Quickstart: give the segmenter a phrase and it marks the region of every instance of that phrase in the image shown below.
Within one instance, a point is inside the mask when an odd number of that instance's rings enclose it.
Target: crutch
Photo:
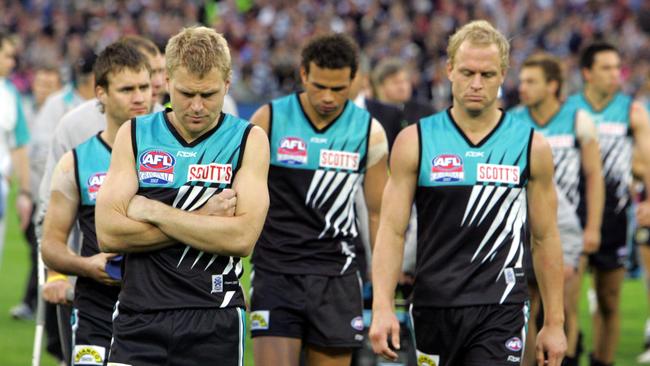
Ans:
[[[42,294],[42,290],[45,283],[45,267],[42,259],[40,250],[38,250],[37,259],[37,270],[38,284],[37,301],[36,322],[36,326],[34,338],[32,358],[32,366],[40,366],[41,361],[42,343],[45,321],[45,303]]]

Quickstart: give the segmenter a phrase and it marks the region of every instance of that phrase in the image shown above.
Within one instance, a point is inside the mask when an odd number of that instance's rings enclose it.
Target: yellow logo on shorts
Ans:
[[[103,365],[105,351],[104,347],[88,345],[80,345],[74,347],[73,355],[75,363],[79,363],[91,365]]]
[[[441,358],[437,355],[431,355],[418,351],[416,351],[417,355],[417,365],[420,366],[438,366],[439,364],[439,358]]]
[[[251,322],[251,330],[265,330],[269,329],[269,310],[263,310],[261,311],[253,311],[250,316]]]

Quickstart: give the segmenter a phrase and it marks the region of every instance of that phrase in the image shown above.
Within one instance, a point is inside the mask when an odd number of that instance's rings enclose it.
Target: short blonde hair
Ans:
[[[505,71],[509,66],[509,56],[510,46],[508,41],[502,33],[497,30],[488,22],[484,20],[476,20],[465,25],[458,30],[450,37],[447,52],[450,63],[453,67],[455,59],[456,53],[464,41],[468,41],[473,44],[488,46],[492,44],[497,45],[500,55],[501,69]]]
[[[181,66],[186,68],[191,73],[201,77],[205,75],[215,67],[221,72],[224,80],[229,80],[232,72],[230,51],[227,42],[223,36],[210,28],[199,26],[193,26],[195,27],[185,28],[170,39],[165,50],[167,75],[172,76],[174,71]]]

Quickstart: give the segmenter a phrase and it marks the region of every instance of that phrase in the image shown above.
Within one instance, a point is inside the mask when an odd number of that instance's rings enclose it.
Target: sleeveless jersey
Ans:
[[[554,174],[555,182],[558,188],[558,195],[563,195],[570,204],[573,211],[577,212],[580,200],[579,188],[582,183],[581,164],[581,150],[576,134],[576,118],[578,109],[576,105],[564,103],[552,118],[545,125],[541,125],[531,117],[529,108],[522,106],[515,107],[509,113],[525,127],[534,129],[545,137],[552,149],[555,170]]]
[[[527,288],[523,267],[524,246],[529,244],[527,225],[527,196],[526,189],[530,174],[529,161],[533,130],[504,112],[496,127],[479,144],[473,144],[465,135],[447,110],[423,119],[418,124],[420,155],[415,203],[417,208],[418,236],[416,274],[413,303],[417,306],[450,307],[524,302],[527,298]]]
[[[111,154],[111,148],[97,134],[84,142],[72,150],[74,159],[75,175],[80,201],[77,215],[82,239],[80,255],[84,257],[89,257],[100,253],[97,240],[95,225],[95,210],[96,198],[110,164]],[[103,310],[100,314],[111,314],[120,290],[119,286],[108,286],[89,278],[79,276],[75,286],[75,296],[74,303],[76,308],[85,310],[95,308],[99,308]]]
[[[575,94],[568,98],[566,104],[582,109],[589,113],[599,131],[599,140],[606,194],[605,201],[605,217],[609,214],[624,214],[624,210],[630,202],[629,186],[631,182],[631,166],[633,143],[631,134],[629,114],[632,102],[632,98],[619,92],[613,98],[607,106],[598,111],[594,110],[585,98],[583,93]],[[580,211],[584,211],[583,206]]]
[[[222,113],[216,126],[189,144],[181,137],[167,117],[168,110],[138,117],[132,120],[131,131],[136,168],[139,184],[138,194],[182,210],[192,211],[201,207],[209,198],[227,188],[231,187],[241,163],[248,134],[252,126],[247,121]],[[125,256],[123,283],[119,306],[134,311],[149,311],[175,309],[245,307],[244,300],[239,280],[243,272],[241,258],[207,253],[192,248],[184,243],[180,243],[155,251],[139,253],[130,253]]]
[[[308,118],[301,105],[298,94],[293,94],[270,102],[271,115],[269,131],[271,152],[271,163],[269,175],[270,206],[264,228],[256,246],[253,256],[254,265],[269,271],[292,274],[311,274],[335,276],[356,272],[357,268],[355,249],[358,241],[354,196],[364,180],[371,118],[368,112],[348,101],[340,115],[324,129],[318,130]]]

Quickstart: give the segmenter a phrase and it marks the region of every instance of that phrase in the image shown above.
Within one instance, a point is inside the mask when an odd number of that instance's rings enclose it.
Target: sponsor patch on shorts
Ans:
[[[523,344],[522,340],[518,337],[512,337],[505,342],[505,347],[509,350],[514,352],[518,352],[522,350],[523,346]]]
[[[223,275],[212,275],[212,288],[211,293],[219,293],[223,292]]]
[[[438,355],[432,355],[424,353],[418,350],[416,350],[416,352],[417,366],[438,366],[440,363],[440,356]]]
[[[262,310],[256,311],[251,312],[250,318],[251,326],[251,330],[268,330],[269,326],[270,312],[267,310]]]
[[[356,330],[361,331],[364,329],[364,325],[363,318],[360,316],[356,316],[358,317],[353,318],[351,322],[351,324],[352,328]]]
[[[89,366],[102,366],[104,362],[104,359],[106,351],[105,347],[98,346],[94,345],[75,345],[72,356],[73,364],[77,366],[82,366],[80,365]]]

